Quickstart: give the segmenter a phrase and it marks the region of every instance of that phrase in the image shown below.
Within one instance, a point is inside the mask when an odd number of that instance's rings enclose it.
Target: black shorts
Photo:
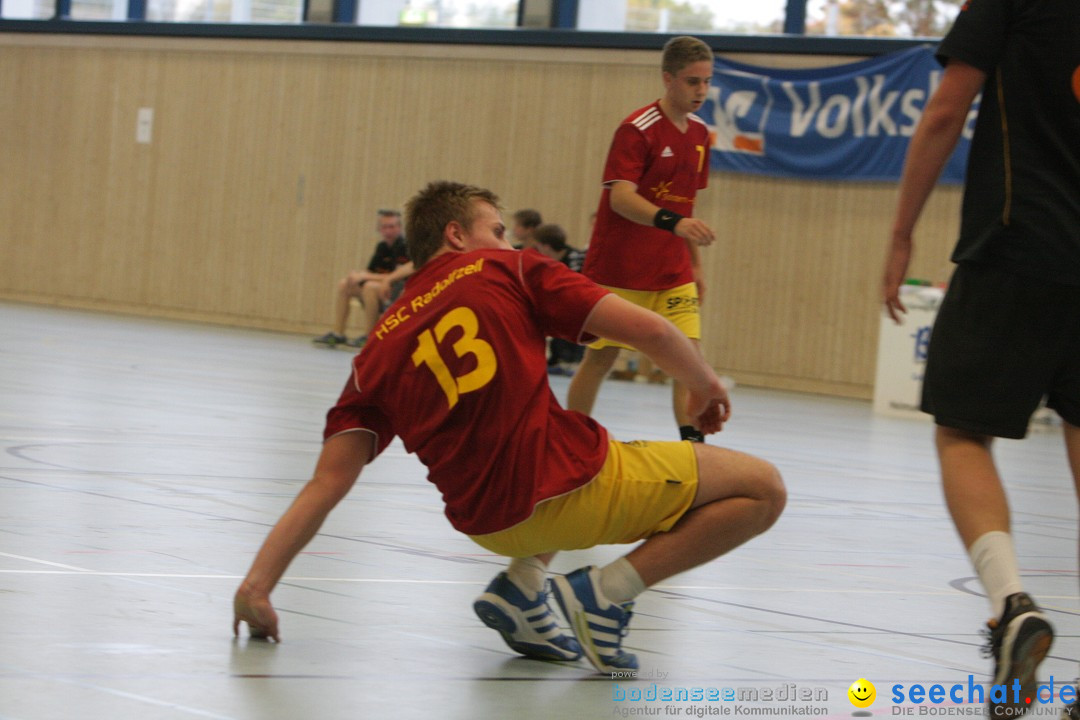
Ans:
[[[1021,276],[994,267],[964,263],[956,269],[932,330],[924,379],[921,409],[933,415],[938,425],[986,435],[1018,439],[1025,436],[1031,416],[1045,395],[1048,405],[1072,425],[1080,425],[1080,287],[1059,285]]]

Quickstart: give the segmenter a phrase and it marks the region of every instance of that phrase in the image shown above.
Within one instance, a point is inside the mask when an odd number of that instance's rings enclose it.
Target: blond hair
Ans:
[[[707,44],[700,39],[688,36],[678,36],[668,41],[663,48],[662,63],[662,71],[674,75],[690,64],[704,60],[713,62],[713,53]]]
[[[409,256],[416,268],[420,267],[439,251],[443,244],[444,231],[449,223],[456,222],[466,228],[470,227],[477,214],[476,200],[489,204],[497,210],[501,210],[498,197],[489,190],[453,181],[433,181],[418,192],[406,205],[406,240]]]

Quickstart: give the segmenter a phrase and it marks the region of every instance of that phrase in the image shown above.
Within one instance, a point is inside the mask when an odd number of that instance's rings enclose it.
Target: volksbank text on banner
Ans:
[[[716,58],[711,94],[699,114],[715,132],[711,157],[711,169],[803,178],[841,180],[898,180],[908,145],[928,100],[939,83],[943,70],[929,47],[921,47],[849,64],[822,68],[793,70],[758,67]],[[960,142],[942,174],[942,182],[962,183],[978,103],[969,114]]]

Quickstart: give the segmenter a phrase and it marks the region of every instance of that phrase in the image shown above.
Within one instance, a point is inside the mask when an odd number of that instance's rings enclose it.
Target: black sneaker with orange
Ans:
[[[1003,701],[999,702],[994,699],[1002,695],[999,687],[996,693],[992,687],[988,701],[989,716],[995,718],[1016,718],[1022,716],[1036,703],[1037,677],[1038,667],[1049,651],[1053,638],[1052,627],[1033,600],[1025,593],[1016,593],[1006,598],[1004,611],[1001,618],[987,622],[989,641],[983,651],[985,656],[995,658],[995,668],[992,685],[1006,687]],[[1017,678],[1020,688],[1018,696],[1013,686]]]

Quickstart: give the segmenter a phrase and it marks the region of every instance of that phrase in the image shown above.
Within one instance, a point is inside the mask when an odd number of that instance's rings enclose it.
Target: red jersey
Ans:
[[[467,253],[445,253],[433,258],[408,280],[404,294],[385,312],[354,362],[353,373],[336,406],[329,411],[324,437],[359,429],[375,434],[377,456],[396,434],[429,470],[428,478],[442,492],[448,518],[455,528],[472,536],[499,531],[527,519],[538,502],[574,490],[594,478],[607,458],[607,432],[590,417],[562,409],[548,385],[545,337],[552,336],[576,342],[593,340],[582,331],[587,318],[607,292],[563,265],[534,252],[484,250]]]
[[[637,193],[658,206],[691,217],[697,189],[706,187],[709,169],[709,133],[705,122],[693,114],[688,116],[688,129],[684,134],[662,113],[658,101],[631,114],[616,130],[608,155],[603,177],[604,186],[583,271],[590,278],[603,285],[639,290],[662,290],[693,282],[693,277],[689,251],[685,240],[668,231],[636,223],[617,214],[610,206],[610,185],[619,180],[635,183]]]

